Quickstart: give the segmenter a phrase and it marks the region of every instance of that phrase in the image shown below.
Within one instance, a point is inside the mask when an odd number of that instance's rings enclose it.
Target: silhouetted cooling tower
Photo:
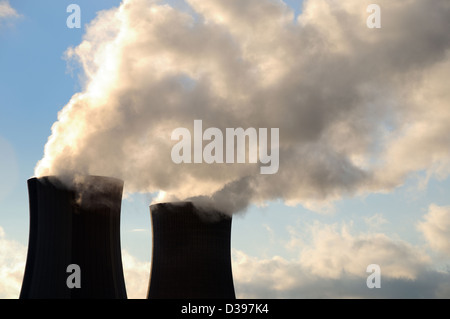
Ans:
[[[171,203],[157,204],[150,207],[151,213],[153,236],[153,245],[151,274],[147,298],[162,299],[220,298],[235,299],[235,294],[232,274],[231,255],[231,217],[216,212],[207,214],[199,212],[191,202]]]
[[[93,176],[85,176],[81,184],[77,184],[76,190],[67,188],[55,177],[32,178],[28,180],[28,185],[30,208],[30,223],[29,242],[27,260],[20,298],[24,299],[33,298],[45,299],[50,298],[127,298],[122,266],[120,243],[120,217],[123,182],[114,178]],[[67,272],[67,267],[73,263],[80,267],[80,278],[81,288],[69,288],[67,281],[72,272]]]

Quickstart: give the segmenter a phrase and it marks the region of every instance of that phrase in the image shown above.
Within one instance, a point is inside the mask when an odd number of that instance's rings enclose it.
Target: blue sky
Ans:
[[[236,292],[239,297],[299,298],[316,297],[406,297],[450,297],[450,281],[448,272],[449,251],[441,244],[443,235],[450,240],[449,214],[450,180],[446,174],[430,174],[427,165],[412,170],[399,186],[384,192],[380,190],[344,195],[333,203],[333,210],[327,213],[315,211],[306,205],[287,206],[282,200],[268,201],[265,207],[250,205],[246,212],[234,215],[232,239]],[[17,14],[0,18],[0,205],[0,245],[20,244],[22,255],[10,259],[19,260],[19,266],[13,270],[20,274],[20,260],[25,263],[23,252],[28,242],[28,195],[26,181],[33,176],[36,163],[44,156],[44,147],[61,110],[74,94],[83,90],[79,77],[82,71],[80,65],[71,71],[69,66],[75,66],[63,57],[67,49],[80,44],[86,31],[85,26],[95,18],[98,11],[117,7],[122,2],[116,0],[76,1],[81,9],[82,29],[70,29],[66,26],[67,6],[75,1],[33,0],[4,0]],[[138,271],[128,265],[127,284],[134,289],[131,295],[142,299],[146,285],[136,288],[135,282],[147,280],[144,269],[148,269],[151,256],[151,226],[148,206],[156,194],[134,194],[122,202],[122,248]],[[367,274],[364,268],[366,260],[381,265],[382,275],[386,272],[386,286],[375,291],[364,287]],[[20,281],[13,281],[0,290],[0,297],[14,298],[20,288]],[[333,1],[315,1],[319,9],[310,6],[307,13],[327,12]],[[181,1],[166,1],[177,9],[193,12]],[[9,251],[4,248],[0,268],[8,269]],[[299,15],[302,1],[284,1]],[[373,244],[368,250],[353,250],[367,241]],[[342,256],[355,256],[355,261],[340,258],[337,250],[342,249]],[[270,278],[265,280],[265,289],[259,286],[265,271]],[[422,69],[433,79],[435,69]],[[440,219],[443,232],[433,232]],[[368,15],[361,4],[361,16]],[[411,294],[410,282],[418,294]],[[370,254],[371,248],[374,253],[372,259],[363,252]],[[340,296],[339,285],[345,290]],[[362,265],[359,270],[350,265]],[[428,172],[431,177],[424,185]],[[424,227],[417,226],[422,222],[426,223]],[[441,99],[448,106],[449,100]],[[447,53],[450,45],[445,43]],[[402,258],[411,262],[403,263]]]

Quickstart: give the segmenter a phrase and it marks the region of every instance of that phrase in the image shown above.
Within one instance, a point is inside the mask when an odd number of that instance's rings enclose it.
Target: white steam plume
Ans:
[[[72,98],[60,113],[45,149],[45,155],[36,168],[36,175],[63,175],[75,173],[112,176],[124,179],[127,192],[147,192],[164,191],[168,199],[206,198],[230,213],[245,209],[249,203],[259,203],[280,198],[290,204],[300,203],[311,208],[323,207],[342,196],[389,190],[402,184],[409,174],[425,170],[430,175],[447,176],[450,171],[450,115],[448,81],[450,70],[450,3],[446,0],[377,0],[382,10],[382,29],[369,29],[366,25],[368,1],[305,0],[298,19],[286,4],[279,0],[187,0],[193,12],[183,12],[159,1],[141,0],[126,0],[117,8],[101,12],[89,26],[81,44],[67,51],[67,57],[80,63],[84,72],[84,89]],[[202,119],[204,127],[231,128],[280,128],[279,171],[273,175],[259,175],[259,166],[254,164],[174,164],[171,159],[171,132],[178,127],[192,128],[195,119]]]

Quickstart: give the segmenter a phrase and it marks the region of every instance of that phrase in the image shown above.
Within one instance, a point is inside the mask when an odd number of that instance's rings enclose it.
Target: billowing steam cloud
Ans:
[[[74,173],[112,176],[124,179],[127,192],[148,192],[163,191],[167,199],[207,198],[231,213],[244,209],[249,204],[280,198],[289,203],[301,203],[312,209],[345,196],[371,192],[387,191],[402,184],[411,173],[425,171],[427,176],[447,176],[450,171],[450,91],[447,84],[450,71],[450,3],[446,0],[377,0],[381,8],[381,29],[369,29],[366,25],[368,1],[304,0],[302,14],[295,18],[293,11],[281,0],[186,0],[192,10],[187,13],[157,1],[144,0],[126,0],[117,8],[101,12],[89,26],[81,44],[66,51],[69,58],[82,64],[84,89],[72,98],[60,113],[45,149],[45,155],[36,168],[36,175],[65,175]],[[261,175],[256,164],[174,164],[171,159],[171,132],[180,126],[192,130],[195,119],[203,120],[203,127],[230,128],[279,128],[279,171],[272,175]]]

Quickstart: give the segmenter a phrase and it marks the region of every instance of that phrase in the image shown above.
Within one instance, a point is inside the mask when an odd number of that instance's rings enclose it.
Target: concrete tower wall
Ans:
[[[20,295],[20,299],[39,298],[127,298],[122,266],[120,243],[120,218],[123,182],[112,178],[92,176],[87,176],[79,190],[67,189],[56,177],[31,178],[28,182],[30,209],[30,227],[28,253],[24,277]],[[71,274],[67,272],[67,267],[72,264],[80,266],[81,280],[81,288],[69,288],[66,283],[67,279]]]
[[[151,273],[147,298],[164,299],[220,298],[235,299],[231,260],[231,228],[232,218],[216,212],[200,212],[191,202],[173,203],[158,204],[150,206],[153,235],[153,245]]]

